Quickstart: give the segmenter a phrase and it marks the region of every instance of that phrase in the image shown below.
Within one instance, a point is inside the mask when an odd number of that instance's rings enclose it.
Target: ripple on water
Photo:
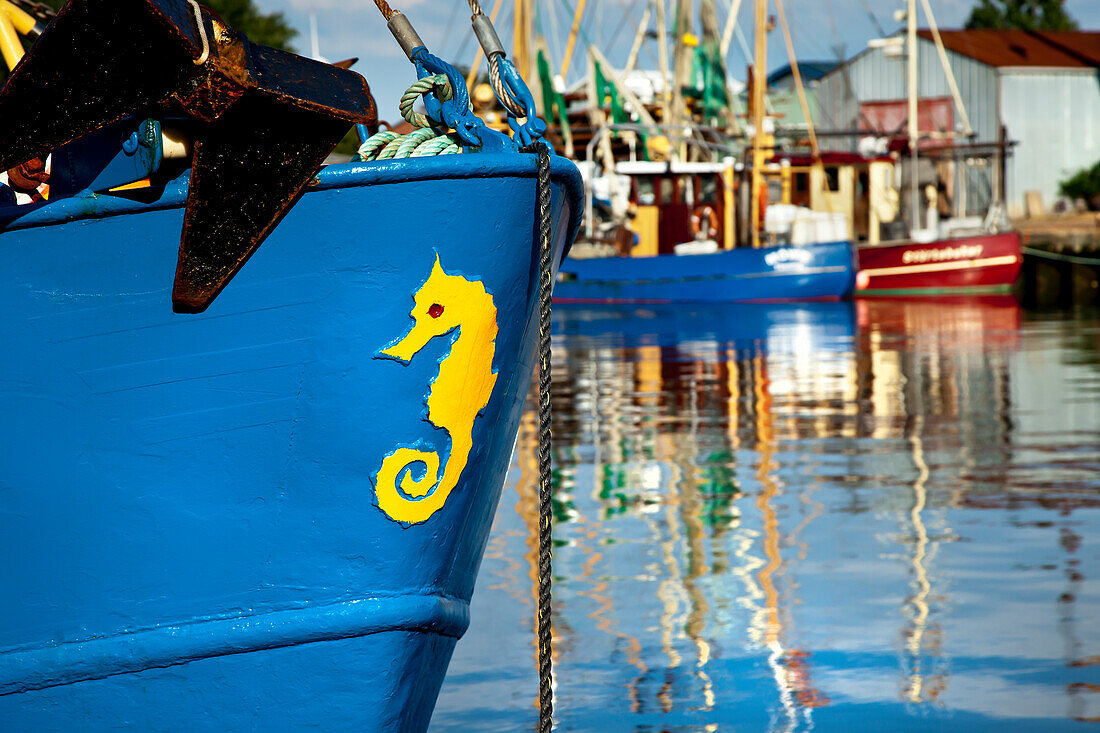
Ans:
[[[1095,312],[1028,315],[1007,298],[966,301],[888,301],[760,306],[556,309],[555,316],[555,663],[558,730],[660,731],[757,730],[1062,730],[1100,716],[1100,319]],[[434,731],[527,729],[537,719],[533,632],[534,420],[527,416],[474,599],[472,626],[457,648],[432,726]]]

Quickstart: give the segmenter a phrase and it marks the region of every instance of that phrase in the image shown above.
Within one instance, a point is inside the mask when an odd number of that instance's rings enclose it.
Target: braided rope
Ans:
[[[411,156],[414,151],[423,143],[435,138],[437,133],[430,128],[425,127],[416,130],[406,135],[399,145],[393,157],[403,158]]]
[[[446,75],[436,74],[420,79],[408,88],[402,97],[399,106],[402,116],[419,129],[405,135],[400,135],[392,131],[380,131],[362,143],[358,151],[359,158],[364,161],[453,154],[460,153],[462,149],[452,134],[439,131],[427,116],[414,110],[414,104],[423,95],[434,93],[438,99],[447,100],[453,98],[453,91]]]
[[[551,454],[552,434],[550,397],[551,383],[551,301],[553,285],[553,274],[551,261],[550,170],[549,148],[544,142],[538,142],[520,151],[537,153],[537,189],[539,216],[539,377],[539,440],[538,453],[539,475],[539,543],[537,620],[539,684],[539,733],[550,733],[553,727],[551,591],[552,587],[552,503]]]
[[[380,131],[363,142],[357,151],[362,160],[370,160],[375,158],[377,152],[381,150],[384,146],[396,138],[401,136],[391,131]]]
[[[402,116],[413,125],[424,128],[432,126],[432,122],[423,114],[415,111],[413,107],[420,97],[434,91],[441,102],[453,98],[453,90],[446,76],[442,74],[435,74],[420,79],[409,87],[402,96],[399,105]]]

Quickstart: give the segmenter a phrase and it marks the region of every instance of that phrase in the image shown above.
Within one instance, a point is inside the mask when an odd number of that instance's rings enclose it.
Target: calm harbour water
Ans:
[[[1029,314],[1006,299],[837,303],[763,306],[555,309],[554,388],[556,498],[554,615],[557,729],[622,731],[1083,730],[1100,714],[1100,312]],[[533,624],[536,510],[533,413],[527,413],[473,601],[471,628],[458,646],[434,716],[432,731],[531,730],[537,719]]]

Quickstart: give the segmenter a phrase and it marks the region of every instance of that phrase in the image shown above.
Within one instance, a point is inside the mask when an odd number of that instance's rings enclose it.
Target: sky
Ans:
[[[320,52],[331,61],[355,56],[361,59],[354,69],[366,77],[377,99],[380,119],[396,120],[399,96],[415,79],[415,72],[388,31],[384,20],[371,0],[255,0],[264,11],[282,11],[290,24],[300,31],[295,43],[298,53],[310,54],[310,12],[316,13]],[[824,60],[851,57],[865,48],[868,40],[897,30],[904,24],[894,19],[894,10],[904,7],[902,0],[786,0],[785,7],[798,60]],[[405,13],[431,52],[452,63],[468,66],[476,48],[469,22],[470,12],[465,0],[388,0],[393,8]],[[624,66],[637,25],[649,0],[589,0],[567,82],[573,83],[584,71],[583,43],[595,41],[614,66]],[[576,0],[532,0],[556,68],[560,67]],[[940,28],[960,28],[977,0],[929,0]],[[1082,29],[1100,30],[1100,0],[1066,0],[1065,5]],[[735,36],[726,61],[732,77],[744,79],[747,60]],[[778,29],[769,36],[768,66],[771,70],[788,62]],[[511,46],[511,0],[504,3],[496,26],[506,48]],[[752,40],[752,0],[742,0],[737,24],[751,46]],[[655,42],[646,42],[639,56],[638,67],[657,67]],[[730,7],[730,0],[716,0],[720,23],[724,23]],[[482,0],[486,14],[491,10],[493,0]],[[928,26],[922,14],[918,25]]]

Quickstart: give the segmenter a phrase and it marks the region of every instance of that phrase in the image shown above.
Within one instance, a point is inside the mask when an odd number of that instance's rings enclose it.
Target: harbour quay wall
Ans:
[[[1100,212],[1088,212],[1076,215],[1017,221],[1016,225],[1021,233],[1024,257],[1019,286],[1022,302],[1028,306],[1066,306],[1100,304]]]

